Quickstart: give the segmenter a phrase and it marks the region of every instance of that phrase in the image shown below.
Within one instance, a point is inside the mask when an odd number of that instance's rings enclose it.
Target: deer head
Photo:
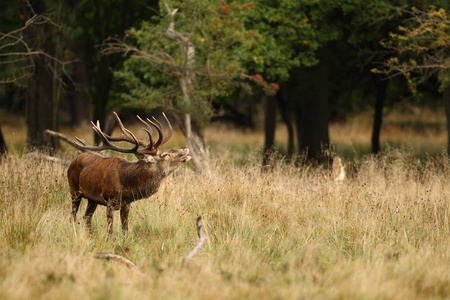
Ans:
[[[137,117],[145,126],[143,129],[148,135],[147,140],[138,140],[133,133],[124,126],[117,113],[113,112],[122,133],[117,137],[113,137],[103,132],[100,126],[99,120],[96,124],[92,123],[94,130],[102,140],[103,144],[99,146],[92,146],[88,145],[82,140],[76,137],[77,141],[75,146],[80,149],[91,151],[111,150],[124,153],[132,153],[141,161],[151,164],[158,164],[165,169],[171,171],[178,166],[180,162],[186,162],[190,160],[189,149],[161,149],[160,146],[164,145],[171,137],[173,133],[173,127],[163,112],[162,114],[168,125],[168,134],[164,137],[163,130],[163,126],[158,120],[153,117],[153,121],[149,119],[144,120],[138,116]],[[111,142],[121,142],[122,141],[129,142],[135,146],[128,148],[119,147]],[[159,137],[155,143],[152,138],[152,126],[157,130]]]

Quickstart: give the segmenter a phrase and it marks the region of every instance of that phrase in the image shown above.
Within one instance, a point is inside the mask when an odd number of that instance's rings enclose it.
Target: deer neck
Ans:
[[[130,202],[144,198],[150,197],[152,195],[157,192],[163,179],[167,176],[157,165],[152,165],[142,161],[141,161],[128,165],[125,173],[124,171],[121,180],[123,197],[125,201]]]
[[[142,161],[138,161],[136,165],[140,170],[140,172],[136,172],[137,174],[141,173],[139,177],[156,182],[161,182],[168,174],[166,168],[165,168],[159,164],[150,164],[146,162]]]

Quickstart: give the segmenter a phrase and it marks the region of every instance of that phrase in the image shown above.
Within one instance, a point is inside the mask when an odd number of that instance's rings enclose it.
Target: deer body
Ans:
[[[159,169],[154,166],[150,166],[144,162],[140,161],[133,163],[117,157],[104,157],[94,153],[86,152],[79,155],[70,165],[68,171],[68,176],[71,193],[79,193],[92,201],[102,205],[106,205],[108,200],[116,198],[126,203],[130,203],[137,200],[148,197],[157,192],[161,182],[165,177]]]
[[[101,131],[99,124],[94,125],[94,130],[100,135],[106,146],[89,146],[79,140],[79,143],[64,137],[65,141],[78,148],[93,151],[108,149],[129,153],[134,153],[138,158],[138,162],[130,162],[120,157],[106,157],[93,152],[85,152],[76,157],[71,163],[68,170],[68,178],[72,200],[72,220],[76,222],[76,215],[82,199],[86,198],[88,203],[84,218],[89,232],[92,235],[92,216],[99,204],[105,206],[107,211],[108,233],[111,234],[113,230],[113,212],[120,209],[122,227],[123,231],[128,231],[128,216],[131,203],[142,198],[147,198],[157,192],[163,179],[173,172],[180,164],[190,160],[189,149],[162,149],[158,147],[168,140],[172,134],[172,128],[166,117],[169,127],[169,135],[163,140],[162,126],[147,119],[147,123],[140,119],[147,127],[148,141],[138,141],[122,124],[117,115],[115,115],[124,134],[118,138],[112,138]],[[111,141],[125,141],[136,144],[132,149],[122,148],[112,145]],[[160,137],[156,143],[152,142],[150,124],[156,127]],[[61,138],[61,134],[46,130],[47,134]],[[138,148],[144,146],[143,150]]]

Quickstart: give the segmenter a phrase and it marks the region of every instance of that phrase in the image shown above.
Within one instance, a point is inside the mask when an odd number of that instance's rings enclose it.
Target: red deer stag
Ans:
[[[98,134],[103,142],[101,146],[91,146],[76,137],[77,141],[72,140],[59,133],[48,130],[44,133],[51,136],[59,138],[79,149],[88,151],[81,154],[72,161],[68,170],[68,178],[72,200],[72,221],[76,222],[76,215],[83,197],[87,199],[88,203],[84,218],[88,231],[92,236],[92,216],[99,204],[106,206],[108,231],[109,236],[113,231],[113,212],[120,209],[122,228],[126,233],[128,229],[128,218],[130,206],[133,201],[149,197],[156,193],[163,179],[173,172],[180,164],[190,160],[189,149],[161,149],[160,147],[169,140],[173,132],[172,127],[167,117],[163,114],[170,130],[164,138],[162,124],[155,119],[143,121],[138,115],[137,117],[145,125],[144,129],[148,136],[148,140],[138,140],[133,133],[124,127],[118,115],[114,113],[122,133],[119,137],[113,137],[105,134],[101,129],[98,121],[96,125],[92,123],[94,131]],[[91,151],[100,151],[103,150],[112,150],[124,153],[133,153],[138,158],[138,162],[130,162],[120,157],[105,157]],[[122,148],[110,142],[127,141],[135,146],[129,148]],[[152,139],[152,126],[157,130],[159,137],[155,143]]]

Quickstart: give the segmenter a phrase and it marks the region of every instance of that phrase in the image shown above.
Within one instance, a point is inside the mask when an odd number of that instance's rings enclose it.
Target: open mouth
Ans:
[[[179,159],[183,162],[186,162],[190,160],[191,158],[192,157],[188,155],[190,151],[188,150],[190,149],[186,148],[184,150],[186,154],[185,156],[181,157],[181,159]]]
[[[191,156],[184,156],[180,159],[182,162],[186,162],[190,160],[191,158]]]

